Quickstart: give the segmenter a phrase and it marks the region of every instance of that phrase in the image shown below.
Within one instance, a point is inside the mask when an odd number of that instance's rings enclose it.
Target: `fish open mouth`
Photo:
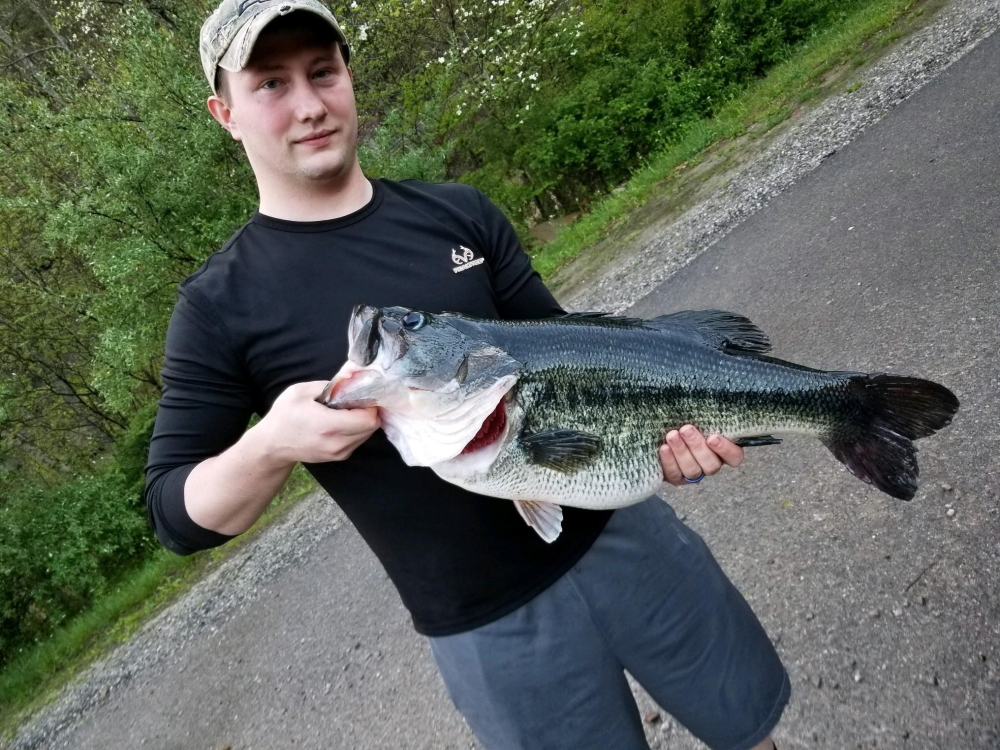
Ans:
[[[505,398],[501,398],[496,408],[484,421],[477,434],[466,446],[460,454],[467,454],[489,445],[498,439],[503,432],[506,425]]]

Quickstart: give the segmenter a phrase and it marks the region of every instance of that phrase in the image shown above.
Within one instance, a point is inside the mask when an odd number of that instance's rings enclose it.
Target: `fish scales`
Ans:
[[[674,331],[623,330],[620,326],[587,325],[569,329],[568,333],[541,329],[536,323],[483,323],[483,334],[526,366],[507,406],[512,421],[520,421],[522,435],[567,428],[602,437],[601,454],[590,466],[570,474],[537,466],[520,440],[514,439],[510,450],[502,453],[488,471],[465,479],[464,486],[483,494],[526,497],[593,509],[623,507],[656,491],[663,479],[657,449],[668,431],[689,422],[706,434],[716,432],[730,438],[779,433],[827,434],[841,417],[848,377],[710,348]]]

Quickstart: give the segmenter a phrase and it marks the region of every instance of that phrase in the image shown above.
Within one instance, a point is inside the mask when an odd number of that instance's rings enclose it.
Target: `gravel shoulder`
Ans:
[[[865,490],[849,485],[821,447],[797,445],[778,459],[752,457],[754,466],[712,481],[713,505],[706,505],[707,482],[674,504],[705,538],[756,609],[788,663],[796,691],[779,735],[785,747],[1000,748],[1000,697],[996,535],[983,541],[976,528],[996,532],[999,478],[991,463],[996,452],[994,397],[1000,384],[983,373],[997,343],[995,293],[999,277],[994,261],[983,259],[974,274],[946,289],[895,269],[931,306],[963,315],[962,294],[987,307],[968,312],[993,326],[954,332],[966,349],[931,370],[919,346],[872,351],[870,366],[892,367],[962,385],[966,425],[957,431],[959,456],[931,442],[920,456],[927,464],[965,462],[982,472],[963,483],[929,469],[923,480],[936,494],[904,508],[878,503]],[[473,741],[443,694],[421,639],[413,633],[390,583],[334,503],[321,493],[303,501],[119,649],[88,670],[16,736],[10,748],[203,747],[329,747],[331,735],[344,747],[467,748]],[[1000,28],[1000,2],[957,1],[859,76],[860,89],[831,98],[784,131],[758,158],[730,174],[725,187],[669,224],[647,232],[632,254],[621,258],[585,291],[563,301],[574,310],[634,311],[651,315],[686,306],[730,305],[755,317],[766,310],[738,294],[739,281],[714,282],[710,251],[740,257],[728,242],[745,229],[747,248],[760,244],[761,230],[747,221],[797,181],[817,200],[811,172]],[[900,311],[886,307],[874,278],[858,280],[871,297],[821,310],[826,300],[789,298],[830,328],[805,335],[794,332],[795,319],[769,333],[795,346],[777,349],[779,356],[815,364],[834,344],[857,354],[865,347],[866,314],[880,309],[886,325],[907,325]],[[652,747],[696,748],[697,744],[666,716],[647,727]],[[995,211],[995,183],[984,182],[969,197],[970,210]],[[796,465],[816,466],[817,493],[795,488]],[[857,268],[848,261],[823,269],[846,285]],[[664,282],[685,270],[689,286],[663,297]],[[785,265],[790,290],[808,266]],[[848,299],[846,287],[830,287],[830,301]],[[346,579],[353,583],[345,594],[329,582]],[[933,279],[938,274],[914,259],[914,267]],[[656,709],[639,690],[642,713]],[[846,488],[833,508],[831,487]],[[957,238],[975,249],[982,236]],[[891,211],[873,197],[865,206]],[[804,242],[778,233],[772,241]],[[783,534],[792,525],[809,533]],[[255,661],[270,650],[273,661]]]

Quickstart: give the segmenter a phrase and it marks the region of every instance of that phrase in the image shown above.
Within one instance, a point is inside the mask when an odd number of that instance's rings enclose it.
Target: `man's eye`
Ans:
[[[329,74],[325,76],[323,76],[328,78],[334,72],[330,69],[325,69],[323,70],[318,71],[313,75],[319,76],[322,74]]]
[[[268,84],[275,84],[275,87],[279,82],[273,79],[269,79],[261,84],[261,88],[267,89],[272,91],[274,87],[273,87]]]

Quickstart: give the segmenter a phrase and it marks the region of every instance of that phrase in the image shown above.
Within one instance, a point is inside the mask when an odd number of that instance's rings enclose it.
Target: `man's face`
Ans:
[[[290,27],[272,23],[260,34],[246,68],[238,73],[226,72],[229,95],[228,106],[215,96],[208,101],[212,113],[244,147],[258,180],[311,182],[327,180],[348,174],[356,158],[357,116],[351,73],[345,64],[338,44],[330,38],[306,27]]]

